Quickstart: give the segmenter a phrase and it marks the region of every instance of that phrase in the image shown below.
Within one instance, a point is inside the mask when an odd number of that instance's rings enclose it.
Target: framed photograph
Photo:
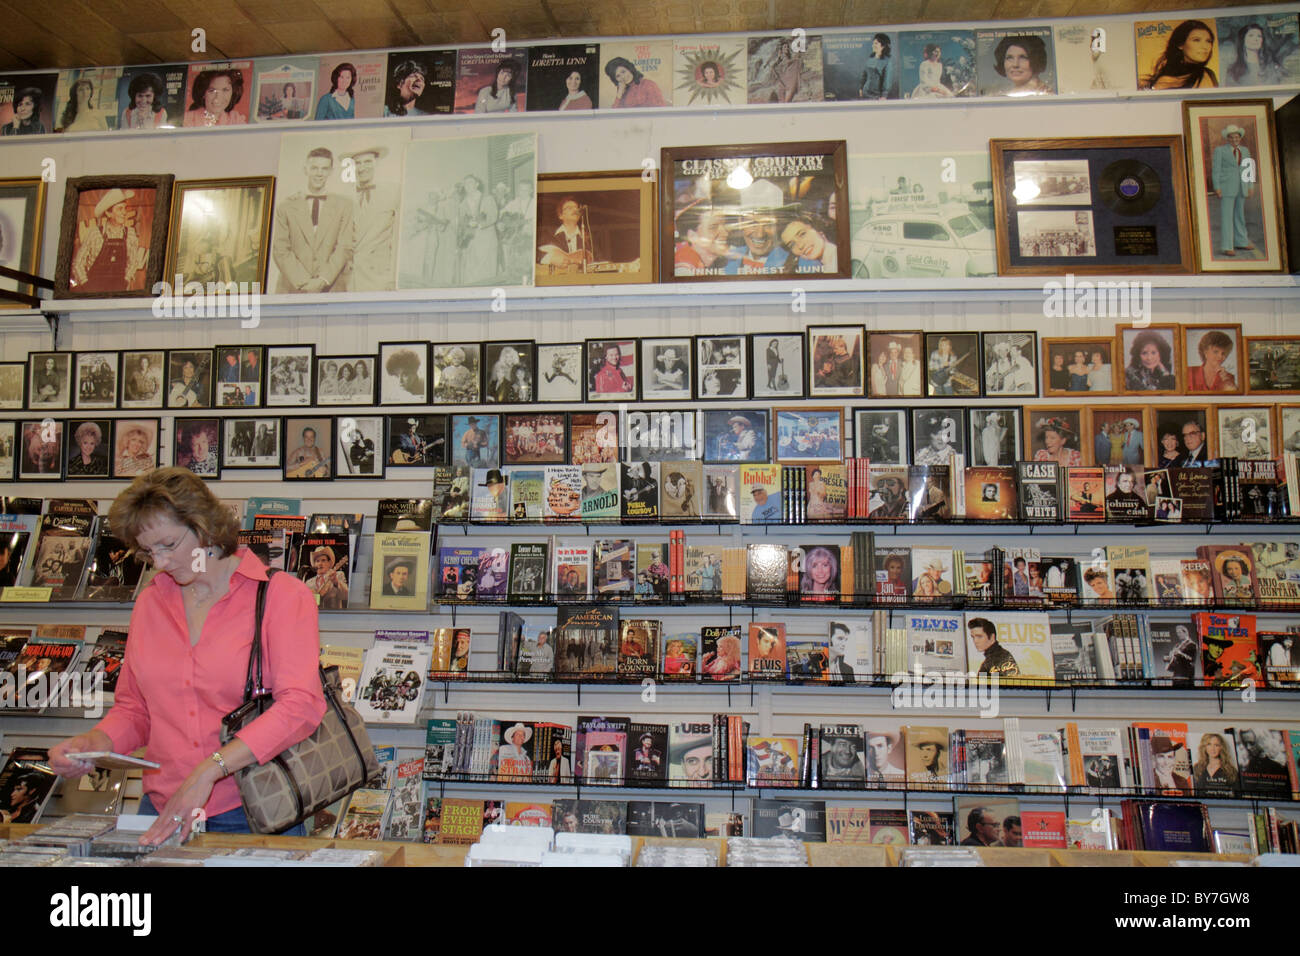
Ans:
[[[1115,341],[1112,337],[1066,337],[1062,338],[1043,338],[1042,343],[1043,369],[1043,394],[1050,396],[1070,396],[1078,394],[1101,395],[1117,395],[1113,366],[1113,356]]]
[[[644,338],[639,340],[641,366],[644,370],[641,385],[641,398],[646,401],[663,400],[689,400],[693,394],[692,358],[693,342],[690,336],[664,338]]]
[[[1277,405],[1278,429],[1278,441],[1282,451],[1300,454],[1300,405]]]
[[[28,407],[34,411],[70,410],[72,401],[73,353],[65,352],[30,352],[28,356],[27,366],[29,370]]]
[[[1182,374],[1186,394],[1242,394],[1246,377],[1241,366],[1243,349],[1241,325],[1224,323],[1205,325],[1181,325],[1183,366]]]
[[[250,293],[266,291],[265,286],[274,184],[274,177],[259,177],[180,181],[175,183],[171,206],[164,278],[174,285],[179,275],[185,284],[198,281],[207,291],[209,283],[220,284],[220,288],[229,290],[228,283],[236,283],[239,290]]]
[[[0,266],[35,275],[39,274],[44,233],[45,183],[41,176],[21,178],[0,178],[0,234],[7,238],[0,250]],[[36,297],[36,288],[31,285],[0,277],[0,289]],[[28,308],[29,304],[0,297],[0,308]]]
[[[840,462],[845,458],[844,409],[838,405],[818,408],[772,409],[774,430],[775,460],[783,464],[803,463]]]
[[[905,466],[910,463],[910,444],[908,438],[908,415],[906,409],[854,408],[852,412],[854,425],[854,453],[856,457],[867,458],[873,464]]]
[[[221,418],[175,418],[174,423],[173,463],[178,467],[186,468],[201,477],[215,479],[220,478]]]
[[[314,356],[315,370],[314,374],[315,402],[316,406],[373,406],[376,402],[376,358],[374,354],[358,355]]]
[[[536,253],[535,283],[539,286],[600,285],[658,282],[655,243],[657,234],[657,209],[655,183],[643,181],[641,170],[551,174],[537,176]]]
[[[949,332],[926,332],[924,353],[927,357],[926,370],[926,394],[930,397],[963,396],[975,397],[980,395],[980,349],[978,333]]]
[[[1016,406],[987,406],[968,409],[969,429],[969,449],[968,466],[1014,466],[1020,457],[1021,411]]]
[[[502,416],[502,465],[531,464],[566,464],[568,444],[568,424],[566,412],[530,412],[526,413],[507,413]]]
[[[1273,458],[1279,453],[1273,432],[1271,406],[1263,405],[1213,405],[1217,437],[1217,455],[1221,457],[1233,457],[1241,459],[1260,459]]]
[[[480,414],[472,415],[456,414],[449,416],[449,426],[451,433],[450,457],[452,466],[463,466],[471,468],[500,468],[500,416]]]
[[[121,409],[159,409],[163,407],[166,393],[163,382],[166,359],[165,352],[161,350],[129,350],[120,352]]]
[[[270,407],[305,407],[313,404],[312,379],[315,350],[314,345],[278,345],[266,347],[266,373],[265,406]]]
[[[388,342],[379,344],[379,405],[421,405],[429,402],[429,342]],[[458,403],[476,403],[481,401],[480,383],[476,364],[472,383],[475,397]],[[473,351],[477,364],[480,345],[460,347]],[[453,366],[452,379],[462,378]],[[449,345],[447,356],[455,348]],[[435,395],[435,404],[439,402]]]
[[[428,467],[445,465],[447,460],[446,415],[405,414],[387,416],[387,467]]]
[[[478,343],[432,344],[433,382],[433,404],[477,404],[482,402],[482,345]]]
[[[581,343],[540,344],[536,345],[537,389],[537,402],[555,402],[578,403],[583,402],[585,381],[585,346]]]
[[[748,385],[746,337],[742,332],[734,335],[710,336],[695,336],[695,368],[696,398],[703,400],[734,400],[748,398]]]
[[[1088,408],[1085,423],[1087,439],[1083,449],[1086,464],[1097,466],[1119,465],[1140,466],[1153,459],[1153,442],[1147,406],[1094,405]]]
[[[283,422],[282,431],[285,450],[283,476],[284,480],[328,480],[333,477],[334,420],[327,417],[286,417]]]
[[[23,409],[26,395],[27,373],[27,363],[23,361],[0,362],[0,410],[7,409]]]
[[[16,451],[18,446],[17,433],[17,424],[13,421],[0,421],[0,481],[11,481],[16,479]]]
[[[1273,99],[1184,101],[1183,121],[1197,262],[1201,272],[1286,272],[1287,262]]]
[[[698,446],[697,413],[694,409],[676,410],[653,410],[631,409],[623,412],[620,444],[624,459],[628,462],[695,460],[701,456]],[[767,420],[765,411],[762,422],[761,441],[765,446]],[[613,415],[612,411],[597,415]]]
[[[64,466],[67,480],[86,479],[107,479],[110,475],[111,419],[71,419],[64,423],[70,439],[67,460]]]
[[[568,412],[569,426],[569,463],[578,465],[589,464],[600,464],[619,461],[619,417],[616,409],[594,412]]]
[[[771,458],[768,444],[769,426],[769,409],[747,408],[732,409],[703,409],[702,414],[703,462],[710,463],[751,462],[769,462]]]
[[[282,422],[278,417],[223,418],[221,465],[223,469],[266,468],[281,468],[283,461]]]
[[[1155,442],[1153,458],[1157,468],[1172,467],[1201,464],[1216,457],[1215,424],[1211,419],[1206,405],[1155,405],[1150,407],[1152,430]]]
[[[256,407],[263,404],[265,356],[265,347],[260,345],[216,346],[215,355],[217,390],[217,404],[222,407]]]
[[[911,409],[912,464],[921,466],[948,465],[952,454],[968,454],[965,409],[955,407],[915,407]]]
[[[1195,271],[1187,205],[1185,167],[1179,136],[1124,136],[990,141],[999,275],[1122,274],[1188,274]]]
[[[1025,460],[1040,461],[1056,461],[1062,468],[1084,466],[1082,447],[1084,409],[1077,407],[1047,406],[1035,405],[1022,408],[1024,436],[1022,446]]]
[[[749,336],[749,367],[752,371],[752,393],[754,398],[798,399],[804,397],[804,349],[805,339],[802,333],[754,333]]]
[[[119,418],[114,420],[112,436],[113,446],[112,477],[131,479],[158,466],[160,447],[161,421],[157,418]]]
[[[212,407],[213,353],[211,349],[194,350],[188,349],[168,350],[166,360],[166,370],[167,407],[198,409]]]
[[[134,176],[78,176],[67,180],[55,278],[54,298],[113,298],[154,296],[154,285],[163,278],[173,175]]]
[[[864,357],[867,351],[864,328],[859,325],[809,326],[806,333],[806,354],[808,361],[808,397],[862,397],[865,393]],[[918,377],[917,388],[918,396],[920,387]]]
[[[867,334],[867,354],[869,365],[869,397],[922,397],[922,332],[905,332],[888,333],[874,332]]]
[[[47,418],[43,420],[26,420],[18,423],[21,429],[17,454],[19,480],[58,480],[62,478],[62,467],[64,460],[64,422]]]
[[[637,342],[633,339],[587,339],[585,343],[585,376],[587,401],[610,399],[625,401],[634,399],[637,393],[638,370],[637,357]]]
[[[1252,394],[1300,394],[1300,336],[1275,336],[1271,337],[1250,337],[1245,340],[1248,359],[1248,392]]]
[[[1122,394],[1180,394],[1181,386],[1178,373],[1184,363],[1180,354],[1181,336],[1177,324],[1151,324],[1143,328],[1122,325],[1118,330],[1116,341],[1117,358],[1124,363]]]
[[[983,358],[984,396],[1032,397],[1038,395],[1038,380],[1036,364],[1038,351],[1036,332],[982,332],[981,339]]]
[[[385,456],[380,452],[384,445],[384,417],[378,415],[358,416],[340,416],[335,419],[336,446],[335,451],[335,478],[382,478],[384,474]]]
[[[849,278],[850,273],[846,143],[842,141],[669,148],[661,150],[660,275],[663,281],[737,280],[769,278]]]
[[[524,341],[486,342],[484,346],[484,401],[489,404],[531,404],[536,398],[536,359],[535,342],[528,340]]]

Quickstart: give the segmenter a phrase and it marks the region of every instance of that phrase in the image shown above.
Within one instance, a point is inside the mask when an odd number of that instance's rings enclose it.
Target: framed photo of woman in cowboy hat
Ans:
[[[55,298],[102,298],[147,297],[157,294],[153,286],[163,278],[168,222],[174,176],[168,175],[74,177],[67,181],[55,277]]]

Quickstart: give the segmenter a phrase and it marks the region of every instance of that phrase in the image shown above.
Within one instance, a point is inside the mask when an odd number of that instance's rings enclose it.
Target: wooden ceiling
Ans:
[[[445,0],[36,0],[22,3],[0,0],[0,71],[206,60],[392,47],[486,44],[494,28],[505,28],[509,43],[527,43],[553,38],[767,31],[935,22],[1009,20],[1115,15],[1250,5],[1250,0],[889,0],[513,0],[478,0],[472,5]],[[206,31],[206,53],[192,52],[191,31],[200,26]]]

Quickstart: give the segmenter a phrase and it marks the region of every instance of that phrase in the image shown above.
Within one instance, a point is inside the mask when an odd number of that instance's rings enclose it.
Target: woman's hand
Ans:
[[[140,838],[139,843],[143,845],[159,845],[179,828],[182,842],[188,838],[197,815],[195,811],[201,810],[207,802],[216,781],[221,775],[221,768],[211,759],[202,762],[194,769],[159,813],[157,820]]]
[[[112,741],[101,731],[94,730],[66,739],[49,749],[49,763],[54,772],[63,777],[72,778],[79,777],[91,772],[95,769],[93,764],[87,761],[69,759],[66,754],[101,750],[113,751]]]

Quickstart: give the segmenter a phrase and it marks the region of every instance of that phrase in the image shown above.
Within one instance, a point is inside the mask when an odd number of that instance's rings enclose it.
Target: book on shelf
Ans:
[[[739,520],[741,524],[767,524],[780,523],[782,514],[781,505],[781,465],[745,463],[739,466],[739,485],[737,493],[739,508]]]
[[[702,679],[708,681],[738,681],[742,673],[742,656],[743,638],[742,625],[703,625],[700,637],[701,644],[700,671]]]
[[[908,467],[908,519],[912,521],[942,521],[950,519],[953,513],[950,489],[951,471],[949,465],[913,465]]]
[[[371,578],[370,607],[376,609],[409,610],[416,611],[427,609],[428,604],[430,535],[426,532],[377,532],[375,536]]]
[[[365,721],[399,724],[414,724],[418,716],[432,656],[431,647],[423,644],[384,641],[375,643],[366,653],[356,696],[356,709]]]
[[[500,468],[474,468],[471,472],[470,519],[474,521],[493,522],[507,522],[511,517],[511,501],[508,474],[504,474]]]
[[[659,493],[661,477],[661,462],[644,461],[621,464],[620,475],[621,517],[630,520],[644,520],[657,519],[659,515]]]
[[[469,520],[471,469],[467,466],[436,466],[434,472],[431,512],[438,522],[448,523],[463,522]]]
[[[660,621],[649,619],[624,619],[619,621],[619,642],[617,672],[620,676],[637,678],[654,677],[656,673],[656,655],[660,643],[662,627]]]
[[[1063,478],[1061,465],[1054,461],[1018,461],[1016,465],[1017,492],[1020,520],[1027,522],[1059,523],[1063,518],[1062,498]]]
[[[701,635],[696,632],[664,632],[660,640],[661,648],[659,660],[659,672],[665,680],[694,681],[697,662],[700,656]]]
[[[1016,469],[1011,466],[973,466],[964,469],[965,516],[970,519],[987,520],[1015,520],[1019,515],[1016,487]]]
[[[617,520],[620,516],[620,481],[619,466],[617,462],[587,463],[581,464],[580,517],[584,520]]]
[[[670,557],[668,544],[656,542],[636,542],[635,547],[635,581],[634,594],[637,600],[666,600],[670,592]]]
[[[424,807],[423,794],[423,767],[424,761],[422,757],[399,763],[395,771],[389,814],[384,830],[384,839],[392,841],[415,841],[422,831],[422,820]]]
[[[1255,614],[1196,612],[1193,617],[1201,649],[1201,671],[1203,683],[1207,686],[1239,686],[1246,680],[1261,681]]]
[[[543,510],[544,468],[520,465],[507,467],[505,471],[510,492],[509,517],[512,522],[537,522],[543,519]]]
[[[861,727],[857,724],[824,724],[819,728],[820,780],[829,785],[860,783],[865,784],[866,778],[865,747]]]
[[[666,780],[668,771],[669,735],[669,725],[632,722],[629,726],[628,746],[629,750],[627,776],[629,780],[646,782]]]
[[[547,565],[548,544],[544,542],[515,542],[510,545],[509,560],[509,579],[507,587],[507,594],[511,604],[534,603],[544,600]]]
[[[745,786],[758,787],[767,784],[791,786],[798,784],[800,745],[797,737],[766,736],[750,735],[745,740]]]
[[[620,599],[633,595],[635,570],[635,542],[630,539],[597,539],[594,544],[593,565],[593,591],[596,597],[606,599]]]
[[[822,843],[826,841],[826,803],[822,800],[798,800],[758,799],[753,801],[752,836],[759,838],[777,837],[811,843]]]
[[[557,601],[570,602],[580,602],[590,599],[592,592],[592,553],[590,548],[585,546],[555,546],[551,548],[552,560],[552,591]]]
[[[28,747],[13,747],[0,771],[0,793],[6,797],[5,823],[29,824],[38,822],[60,779],[49,766],[49,753],[47,749]]]
[[[407,532],[430,531],[433,523],[433,498],[381,498],[377,500],[376,523],[376,531],[381,532]]]
[[[782,622],[750,622],[749,627],[749,674],[751,678],[769,679],[785,677],[787,661],[786,648],[786,625]]]
[[[704,495],[702,465],[699,461],[664,461],[660,467],[661,478],[659,504],[659,516],[664,520],[691,519],[700,517],[702,500]]]
[[[80,669],[85,673],[93,675],[99,673],[103,673],[103,690],[114,693],[124,660],[127,637],[127,632],[108,628],[101,630],[88,654],[84,654]],[[3,655],[0,651],[0,673],[5,669]],[[3,632],[0,632],[0,642],[3,642]]]
[[[618,673],[619,627],[619,612],[616,606],[566,606],[559,607],[555,632],[555,674],[567,676],[612,676]]]
[[[625,717],[579,716],[576,723],[573,750],[574,772],[581,781],[585,782],[594,780],[621,786],[624,779],[631,721]]]
[[[438,552],[438,590],[441,597],[458,601],[469,602],[476,600],[478,593],[478,579],[481,561],[487,552],[487,548],[468,546],[463,547],[442,545]]]

